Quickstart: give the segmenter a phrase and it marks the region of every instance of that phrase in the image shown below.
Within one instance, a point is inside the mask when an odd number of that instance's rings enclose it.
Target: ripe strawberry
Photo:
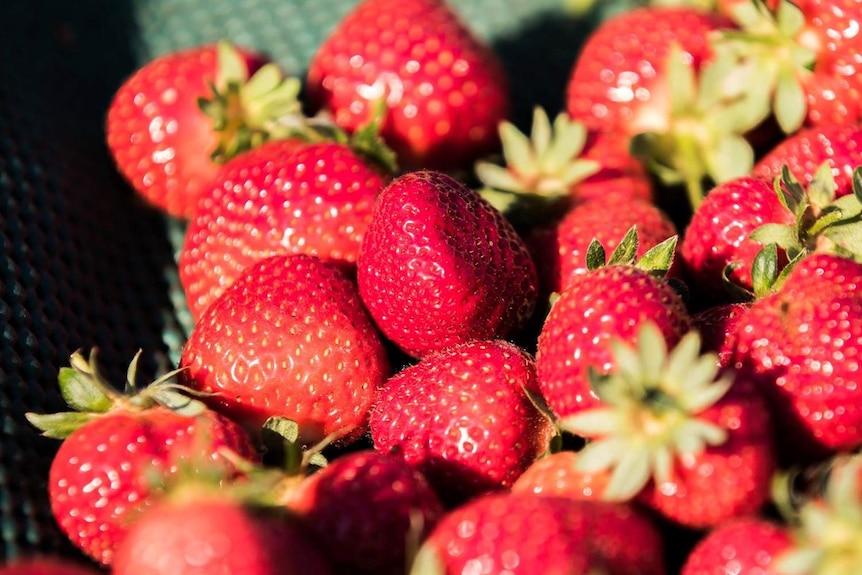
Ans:
[[[261,55],[221,42],[167,53],[152,60],[139,69],[119,87],[108,109],[106,124],[107,144],[119,170],[139,194],[152,204],[174,216],[190,219],[195,210],[198,198],[218,171],[220,163],[265,140],[275,131],[275,120],[300,114],[298,79],[284,79],[276,66]]]
[[[775,564],[778,557],[786,550],[792,548],[793,542],[790,532],[785,526],[773,521],[757,517],[746,517],[729,521],[708,532],[695,546],[689,554],[681,571],[681,575],[725,575],[729,573],[737,573],[741,575],[779,575]]]
[[[97,571],[77,562],[58,556],[34,556],[10,561],[0,566],[0,575],[97,575]]]
[[[580,452],[577,464],[584,473],[613,469],[602,498],[612,501],[626,501],[635,497],[671,520],[687,527],[703,529],[733,518],[757,512],[768,499],[775,464],[770,416],[765,400],[751,382],[727,372],[722,373],[715,354],[700,355],[701,343],[698,332],[688,332],[669,353],[664,336],[654,324],[646,323],[639,329],[634,345],[615,339],[611,344],[617,369],[608,374],[591,371],[590,381],[601,402],[597,407],[576,412],[559,420],[559,427],[589,439],[588,445]]]
[[[634,342],[639,325],[649,319],[659,326],[669,345],[674,345],[690,326],[690,319],[682,299],[667,282],[634,265],[607,265],[576,276],[562,292],[553,306],[539,335],[536,359],[538,380],[541,393],[556,417],[563,417],[579,410],[598,405],[600,400],[591,389],[588,374],[590,369],[606,372],[614,368],[610,343],[613,338]]]
[[[287,492],[281,501],[300,517],[309,532],[332,547],[331,562],[339,572],[367,574],[402,575],[412,555],[443,514],[443,508],[435,493],[422,475],[397,456],[368,450],[350,453],[337,458]]]
[[[476,565],[490,575],[515,575],[539,573],[558,575],[577,573],[610,573],[622,575],[662,575],[665,571],[660,533],[650,521],[629,507],[601,502],[523,494],[485,494],[448,513],[436,527],[417,556],[411,575],[468,573]]]
[[[843,121],[839,123],[800,129],[783,140],[757,162],[752,171],[752,175],[772,180],[781,176],[783,167],[787,166],[790,172],[804,186],[809,186],[824,163],[830,166],[836,185],[836,198],[852,193],[853,170],[862,164],[862,128],[857,124]]]
[[[155,504],[161,496],[162,483],[179,473],[192,471],[203,462],[214,462],[231,472],[233,465],[225,462],[219,451],[226,448],[245,458],[256,459],[256,454],[250,439],[237,424],[203,407],[200,402],[179,394],[168,381],[175,373],[168,374],[133,395],[136,358],[129,370],[128,395],[122,395],[99,375],[94,352],[88,359],[77,353],[71,357],[71,366],[60,371],[61,393],[75,412],[49,415],[27,414],[28,419],[46,435],[63,440],[50,465],[48,493],[52,511],[60,528],[74,544],[92,558],[106,565],[111,564],[117,547],[125,537],[132,519]]]
[[[469,342],[427,355],[420,361],[394,375],[379,392],[371,414],[371,436],[377,451],[397,453],[423,473],[445,503],[456,503],[483,492],[509,488],[515,479],[547,448],[553,432],[553,425],[533,404],[528,394],[537,394],[534,362],[526,352],[507,342],[496,340]]]
[[[331,573],[318,542],[307,535],[300,523],[278,508],[257,506],[237,500],[222,492],[214,493],[191,491],[187,488],[175,493],[140,517],[117,552],[112,574],[119,575],[202,575],[212,573],[226,573],[248,575],[326,575]]]
[[[791,462],[806,462],[821,459],[837,451],[850,451],[862,445],[862,410],[854,408],[860,401],[857,373],[857,357],[862,336],[862,302],[858,290],[862,276],[862,265],[847,258],[826,254],[813,254],[796,264],[777,291],[754,302],[744,317],[738,330],[734,361],[735,368],[756,378],[770,401],[778,431],[778,446],[784,458]]]
[[[315,257],[301,254],[271,256],[251,266],[207,308],[186,342],[180,362],[183,382],[190,387],[208,394],[201,399],[252,429],[259,430],[267,419],[277,416],[288,418],[299,425],[300,443],[313,444],[336,432],[345,443],[360,437],[366,430],[368,413],[376,387],[385,381],[390,369],[385,349],[379,335],[361,303],[355,283],[340,269]]]
[[[536,270],[525,244],[508,222],[475,191],[439,171],[418,171],[399,176],[380,193],[370,225],[361,245],[357,265],[357,278],[362,299],[383,333],[402,350],[415,357],[471,340],[503,337],[524,324],[532,313],[537,295]]]
[[[513,484],[511,488],[511,493],[532,493],[540,495],[564,497],[587,500],[600,500],[610,480],[610,473],[602,471],[596,473],[586,472],[577,467],[578,453],[573,451],[560,451],[545,456],[537,460],[526,469]]]
[[[337,125],[350,131],[367,122],[379,102],[385,102],[386,111],[381,133],[385,140],[395,151],[401,165],[408,170],[423,168],[445,170],[468,167],[475,159],[499,147],[496,132],[497,124],[507,117],[509,108],[508,83],[500,61],[490,49],[479,41],[445,0],[365,0],[357,5],[324,40],[309,65],[306,82],[308,97],[313,106],[331,112]]]
[[[367,161],[347,144],[331,142],[304,144],[292,139],[269,142],[228,162],[203,194],[200,208],[188,227],[179,260],[179,273],[190,311],[198,319],[208,305],[234,281],[246,267],[266,257],[278,254],[304,253],[351,267],[355,264],[361,243],[371,219],[375,198],[388,178],[383,171]]]
[[[736,344],[737,334],[744,315],[748,311],[749,304],[745,303],[716,304],[699,312],[692,316],[692,327],[700,333],[702,344],[702,351],[717,354],[719,365],[723,367],[731,367],[733,362],[733,356]]]

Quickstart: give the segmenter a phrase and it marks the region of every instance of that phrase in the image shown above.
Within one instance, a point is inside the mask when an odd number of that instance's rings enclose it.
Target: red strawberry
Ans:
[[[573,451],[560,451],[542,457],[529,466],[512,485],[511,489],[512,493],[532,493],[540,495],[564,497],[587,500],[600,501],[610,479],[610,473],[601,471],[596,473],[585,472],[577,467],[578,453]]]
[[[701,335],[703,351],[717,354],[720,367],[731,367],[733,362],[733,356],[736,344],[737,334],[743,318],[749,307],[747,303],[716,304],[692,316],[693,328],[697,330]]]
[[[193,215],[198,199],[225,160],[267,139],[272,134],[274,120],[300,113],[298,98],[299,83],[296,79],[283,80],[277,67],[262,56],[223,42],[218,45],[206,45],[165,54],[150,61],[128,78],[117,91],[108,110],[106,124],[107,144],[120,172],[147,201],[174,216],[188,218]],[[199,100],[206,102],[202,110]]]
[[[385,102],[386,112],[381,134],[396,153],[400,164],[407,169],[427,168],[444,170],[467,167],[477,158],[498,147],[496,127],[508,114],[508,84],[501,64],[495,54],[476,38],[445,0],[365,0],[353,9],[322,43],[309,66],[306,85],[309,99],[314,106],[331,112],[337,125],[351,131],[369,120],[379,102]]]
[[[97,575],[97,571],[77,562],[58,556],[35,556],[22,559],[13,560],[0,566],[0,575]]]
[[[771,403],[778,429],[778,447],[788,461],[803,462],[820,459],[836,451],[850,451],[862,445],[862,411],[856,407],[862,400],[857,382],[858,356],[862,339],[862,301],[858,290],[862,276],[862,265],[841,256],[815,254],[804,259],[795,266],[777,291],[755,301],[744,317],[738,330],[734,361],[736,368],[757,378]]]
[[[402,575],[409,559],[443,514],[443,506],[423,476],[399,457],[374,451],[361,451],[340,456],[286,493],[282,502],[298,515],[314,536],[337,551],[331,555],[332,562],[339,572],[388,575]]]
[[[598,405],[599,399],[591,389],[588,376],[590,368],[605,372],[614,369],[610,341],[615,338],[633,342],[639,327],[645,320],[651,320],[659,326],[669,345],[673,345],[690,328],[690,318],[681,298],[666,281],[659,279],[646,270],[630,265],[608,265],[577,276],[561,293],[559,298],[553,305],[539,336],[536,360],[538,380],[542,395],[556,416],[562,417],[579,410]]]
[[[179,491],[139,518],[117,553],[112,573],[116,575],[201,575],[220,572],[247,575],[326,575],[331,572],[325,560],[322,548],[305,533],[302,525],[278,508],[256,506],[239,501],[223,493],[201,493],[188,489]]]
[[[417,357],[470,340],[503,337],[524,324],[532,313],[537,295],[536,270],[525,244],[508,222],[475,191],[441,172],[419,171],[400,176],[381,192],[359,254],[357,276],[361,296],[380,329],[395,344],[410,355]]]
[[[48,489],[52,511],[61,529],[71,541],[88,555],[105,565],[111,564],[117,547],[125,538],[131,518],[154,505],[160,497],[162,489],[159,484],[182,472],[194,471],[196,466],[213,461],[232,470],[218,452],[226,447],[244,458],[255,459],[256,453],[249,438],[238,425],[220,415],[205,409],[201,403],[176,393],[168,382],[169,374],[133,395],[122,395],[99,376],[94,353],[88,361],[76,353],[71,360],[72,367],[61,369],[60,383],[63,396],[77,412],[49,415],[28,414],[28,419],[48,436],[64,439],[52,461]],[[133,391],[135,364],[133,362],[127,388]]]
[[[342,442],[349,442],[365,433],[368,414],[376,387],[389,375],[389,362],[380,337],[361,303],[355,283],[339,268],[308,255],[280,255],[267,258],[251,266],[204,312],[185,345],[180,363],[183,368],[182,379],[190,387],[209,394],[201,399],[251,428],[259,430],[268,418],[278,416],[290,419],[299,425],[300,443],[313,444],[332,434],[339,434]]]
[[[843,122],[801,129],[780,142],[755,165],[752,172],[753,176],[766,178],[771,180],[782,175],[782,170],[785,165],[799,182],[807,187],[813,181],[818,171],[825,162],[830,166],[836,185],[836,196],[840,197],[852,193],[853,170],[862,164],[862,126],[853,123]]]
[[[553,430],[552,423],[535,407],[527,393],[537,394],[534,362],[526,352],[507,342],[497,340],[469,342],[425,356],[419,363],[404,369],[392,377],[380,391],[371,415],[371,436],[378,451],[397,453],[422,472],[446,503],[459,502],[482,492],[507,488],[548,446]]]
[[[470,573],[473,568],[489,575],[522,575],[538,573],[553,575],[580,573],[612,573],[616,575],[660,575],[665,572],[660,533],[651,522],[628,507],[608,503],[524,494],[490,494],[478,498],[452,511],[441,520],[417,556],[411,575]]]
[[[368,162],[346,144],[336,143],[303,144],[293,139],[267,143],[229,162],[204,192],[199,210],[189,225],[179,260],[179,273],[190,310],[195,318],[251,264],[271,255],[303,253],[348,266],[355,265],[361,242],[370,222],[375,198],[387,180],[384,172]]]
[[[681,571],[681,575],[725,575],[729,573],[737,573],[741,575],[778,575],[776,560],[786,550],[792,547],[793,541],[789,530],[779,523],[758,517],[745,517],[724,523],[705,535],[690,552]]]

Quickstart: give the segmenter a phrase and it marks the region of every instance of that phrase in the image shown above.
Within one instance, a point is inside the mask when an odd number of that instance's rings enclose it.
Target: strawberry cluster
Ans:
[[[858,0],[743,0],[637,5],[601,20],[573,64],[558,115],[536,108],[528,133],[509,121],[511,87],[501,62],[443,0],[364,0],[325,38],[302,81],[288,76],[265,56],[224,41],[164,55],[143,66],[119,88],[107,114],[107,142],[119,170],[146,203],[188,224],[177,267],[193,324],[176,370],[138,389],[134,360],[122,392],[100,374],[96,353],[75,353],[58,378],[70,413],[27,415],[45,435],[63,440],[51,468],[48,493],[58,526],[94,565],[35,558],[0,568],[3,575],[96,573],[99,568],[118,575],[225,573],[246,575],[329,574],[709,574],[826,575],[862,573],[862,194],[862,35]]]

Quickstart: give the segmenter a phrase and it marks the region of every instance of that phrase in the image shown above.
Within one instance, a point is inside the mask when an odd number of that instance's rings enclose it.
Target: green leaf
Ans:
[[[520,175],[527,178],[531,178],[539,175],[539,166],[530,139],[510,122],[502,122],[499,127],[499,133],[503,148],[506,164],[513,170]]]
[[[25,417],[32,425],[41,431],[43,436],[55,439],[64,439],[85,424],[99,416],[92,413],[76,412],[61,412],[63,413],[47,414],[26,413]]]
[[[92,376],[83,373],[71,367],[65,367],[60,369],[58,377],[61,395],[69,407],[78,412],[88,412],[99,413],[108,411],[113,404],[111,397],[105,392],[104,388],[96,383]]]
[[[724,267],[722,271],[722,286],[728,300],[734,302],[749,302],[755,300],[755,294],[736,283],[731,278],[731,274],[741,266],[740,262],[731,262]]]
[[[633,225],[627,232],[620,242],[613,251],[608,261],[608,265],[631,265],[635,264],[639,241],[637,233],[637,226]]]
[[[807,187],[807,195],[811,204],[815,207],[822,210],[835,200],[836,190],[836,185],[830,162],[824,162],[817,170],[811,182]]]
[[[786,0],[781,0],[776,10],[775,17],[779,29],[785,37],[792,38],[802,30],[806,23],[806,19],[804,14],[801,9],[791,2]]]
[[[857,218],[856,220],[845,222],[831,226],[823,231],[823,235],[833,242],[842,252],[852,255],[856,261],[862,262],[862,222]]]
[[[649,272],[656,277],[665,278],[672,265],[675,255],[678,242],[678,234],[670,237],[649,249],[636,263],[636,267]]]
[[[220,90],[226,89],[229,84],[242,84],[248,79],[248,70],[244,60],[240,54],[232,44],[226,40],[221,39],[217,45],[218,69],[216,84]]]
[[[385,142],[380,134],[380,130],[388,109],[385,99],[381,98],[373,104],[374,112],[370,120],[361,126],[350,136],[349,143],[354,150],[386,169],[391,174],[398,172],[397,158],[395,153]]]
[[[264,422],[263,429],[266,430],[271,431],[287,441],[296,442],[299,437],[299,426],[297,422],[284,417],[270,417]]]
[[[671,43],[667,65],[667,84],[671,89],[671,115],[675,117],[690,111],[695,104],[697,92],[697,82],[695,72],[691,63],[687,61],[685,51],[676,43]]]
[[[753,167],[755,158],[754,150],[745,137],[737,134],[727,134],[720,138],[713,149],[709,151],[706,159],[708,176],[718,184],[747,175]]]
[[[539,153],[545,173],[557,173],[578,158],[583,150],[587,139],[587,130],[583,123],[571,120],[565,113],[561,113],[554,119],[554,136],[550,148],[545,152]]]
[[[603,246],[595,237],[590,243],[586,252],[586,266],[588,270],[595,270],[605,266],[606,264],[606,254]]]
[[[161,388],[154,390],[149,393],[150,397],[161,405],[178,414],[191,417],[199,415],[205,412],[207,408],[203,402],[169,386],[162,386]]]
[[[774,242],[764,246],[755,257],[752,266],[752,277],[753,287],[755,295],[760,296],[769,293],[774,284],[778,274],[778,267],[777,246]]]
[[[553,132],[550,121],[547,114],[543,108],[537,105],[534,109],[530,139],[536,158],[543,158],[550,146],[553,140]]]
[[[776,244],[785,250],[802,247],[795,228],[789,225],[773,223],[766,223],[757,228],[750,234],[750,238],[764,245],[771,244]]]
[[[804,91],[795,69],[789,66],[785,66],[779,69],[775,94],[774,109],[775,118],[782,130],[787,134],[793,133],[800,128],[807,114],[807,104]]]
[[[779,199],[780,203],[792,213],[798,217],[807,209],[808,201],[805,191],[787,165],[782,165],[781,170],[781,175],[775,178],[774,183],[774,187]]]
[[[857,199],[860,204],[862,204],[862,167],[854,168],[852,176],[852,182],[853,194]]]

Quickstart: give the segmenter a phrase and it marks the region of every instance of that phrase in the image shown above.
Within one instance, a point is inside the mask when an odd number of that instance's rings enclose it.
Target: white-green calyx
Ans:
[[[852,573],[862,573],[862,494],[860,480],[862,469],[862,459],[858,454],[841,459],[831,472],[823,495],[808,502],[799,510],[794,536],[795,544],[791,549],[779,556],[775,565],[776,573],[783,575],[844,575]]]
[[[727,372],[720,376],[716,354],[701,354],[701,339],[697,331],[690,331],[670,352],[658,327],[653,322],[647,322],[639,329],[636,346],[614,340],[612,346],[615,369],[610,375],[590,371],[591,383],[604,405],[562,418],[559,423],[561,428],[590,440],[580,454],[577,466],[582,471],[591,473],[610,471],[612,477],[602,498],[617,501],[629,500],[642,490],[652,478],[657,485],[669,480],[677,457],[699,455],[706,447],[720,445],[726,441],[727,431],[700,415],[723,396],[733,383],[733,376]]]

